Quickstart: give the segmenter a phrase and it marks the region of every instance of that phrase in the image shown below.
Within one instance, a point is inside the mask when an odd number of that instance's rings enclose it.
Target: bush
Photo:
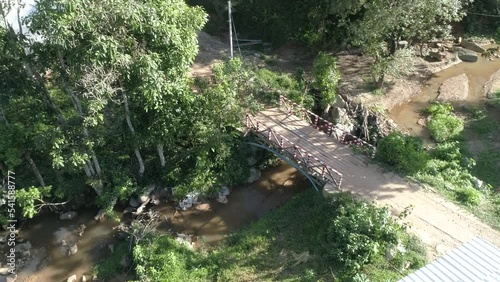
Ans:
[[[179,281],[207,281],[209,273],[208,269],[201,266],[204,258],[202,254],[189,249],[185,246],[176,242],[175,240],[167,236],[159,236],[134,247],[133,253],[134,261],[137,264],[136,269],[136,273],[140,281],[176,282]]]
[[[461,119],[456,116],[452,114],[449,115],[445,114],[438,114],[433,116],[431,120],[428,124],[428,128],[430,132],[433,139],[438,142],[443,142],[455,138],[463,131],[464,127],[464,123]]]
[[[480,204],[482,195],[479,191],[473,188],[465,188],[467,189],[463,189],[456,192],[457,200],[462,203],[468,205],[475,206]]]
[[[426,108],[426,113],[431,114],[431,120],[427,126],[430,132],[433,139],[438,142],[443,142],[455,138],[463,131],[464,127],[464,122],[453,113],[453,108],[450,104],[446,103],[435,103]]]
[[[333,104],[336,100],[337,85],[340,79],[340,71],[337,66],[335,57],[331,55],[324,53],[319,53],[319,54],[314,61],[313,66],[313,71],[315,79],[315,86],[321,93],[320,106],[324,109]]]
[[[423,150],[423,142],[420,138],[405,135],[399,132],[393,132],[379,142],[377,148],[376,159],[389,165],[404,173],[411,174],[418,172],[426,166],[426,162],[429,160],[429,156],[427,152]]]

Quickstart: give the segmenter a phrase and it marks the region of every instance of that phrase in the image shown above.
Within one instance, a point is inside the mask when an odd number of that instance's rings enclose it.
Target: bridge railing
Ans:
[[[253,116],[247,113],[246,120],[246,127],[253,131],[262,138],[270,145],[275,146],[280,150],[285,151],[299,164],[307,168],[313,175],[313,176],[321,178],[321,180],[332,183],[339,189],[340,189],[343,177],[341,173],[324,163],[320,160],[309,153],[304,149],[295,144],[291,141],[277,132],[267,127]]]
[[[357,148],[363,152],[368,156],[372,158],[375,156],[376,151],[376,147],[370,144],[349,132],[342,129],[338,127],[329,121],[308,110],[302,106],[281,95],[280,96],[280,108],[284,108],[288,114],[292,114],[302,118],[310,123],[313,127],[322,131],[326,133],[327,135],[332,136],[340,142],[347,145],[353,145]]]

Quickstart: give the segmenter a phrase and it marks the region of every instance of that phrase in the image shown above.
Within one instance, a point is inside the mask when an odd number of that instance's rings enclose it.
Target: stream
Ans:
[[[469,62],[462,62],[439,72],[434,74],[423,86],[420,95],[414,97],[408,103],[402,104],[391,109],[389,116],[393,119],[400,128],[411,133],[413,135],[422,137],[427,140],[431,138],[424,126],[417,124],[417,121],[423,116],[422,112],[431,102],[435,101],[441,84],[448,79],[459,75],[465,73],[469,81],[469,94],[466,100],[452,103],[457,108],[461,106],[478,107],[484,107],[484,95],[483,90],[484,86],[490,79],[493,74],[500,69],[500,59],[495,59],[491,61],[479,56],[479,60],[473,63]],[[489,114],[500,119],[500,116],[490,110]],[[483,47],[488,48],[495,46],[491,45]]]
[[[304,176],[287,164],[282,162],[278,166],[264,170],[261,178],[254,183],[233,187],[228,198],[229,202],[225,204],[218,203],[214,200],[206,201],[185,211],[176,211],[175,202],[163,202],[159,205],[151,208],[161,213],[161,223],[159,227],[160,232],[176,232],[195,236],[195,247],[212,246],[223,240],[227,234],[256,220],[270,211],[279,207],[296,194],[307,189],[311,189],[311,185]],[[32,246],[29,257],[24,268],[19,272],[17,281],[43,282],[54,281],[66,281],[69,276],[76,275],[77,281],[81,281],[82,275],[86,274],[90,279],[91,267],[111,254],[111,245],[118,241],[117,232],[112,229],[119,223],[105,219],[97,223],[93,218],[97,212],[96,210],[80,210],[77,217],[71,220],[60,220],[58,214],[45,214],[30,220],[17,236],[19,243],[25,243],[29,241]],[[65,240],[68,245],[77,244],[78,250],[75,254],[68,256],[65,249],[61,246],[61,240]],[[3,244],[1,251],[1,257],[5,259],[7,251],[7,244]],[[78,236],[81,224],[86,226],[83,236]],[[130,216],[120,214],[125,222]]]

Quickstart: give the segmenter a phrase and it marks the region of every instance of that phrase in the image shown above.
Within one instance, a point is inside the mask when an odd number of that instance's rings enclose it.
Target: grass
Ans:
[[[182,273],[188,273],[190,281],[358,281],[363,276],[373,281],[395,281],[425,264],[426,249],[418,239],[410,236],[390,218],[386,210],[355,200],[352,196],[345,194],[336,195],[332,200],[325,199],[318,193],[311,191],[298,195],[284,206],[256,222],[229,236],[222,244],[207,252],[190,250],[179,246],[171,239],[165,236],[149,246],[140,246],[135,252],[138,271],[152,277],[162,277],[152,281],[180,281],[169,277],[182,277]],[[389,241],[394,242],[398,241],[407,250],[403,253],[398,253],[392,261],[385,260],[385,251]]]

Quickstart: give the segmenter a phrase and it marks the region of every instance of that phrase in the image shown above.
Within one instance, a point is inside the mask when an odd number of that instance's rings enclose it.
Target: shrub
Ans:
[[[420,138],[405,135],[399,132],[393,132],[379,142],[377,146],[376,159],[389,165],[404,173],[411,174],[415,173],[425,167],[429,157],[428,153],[423,150],[423,142]]]
[[[453,114],[435,114],[432,118],[428,124],[428,128],[430,132],[433,139],[438,142],[443,142],[455,138],[463,131],[464,127],[464,122],[459,118]]]
[[[136,273],[140,281],[151,281],[166,282],[170,281],[174,282],[179,281],[207,281],[209,273],[208,269],[201,266],[204,258],[202,254],[189,249],[185,246],[176,242],[174,239],[164,235],[155,238],[151,238],[151,241],[142,243],[135,246],[133,252],[134,262],[137,264],[136,269]]]
[[[457,200],[467,205],[475,206],[480,204],[482,195],[480,194],[482,193],[477,190],[472,188],[468,188],[457,191],[456,194]]]
[[[315,86],[321,93],[320,105],[322,108],[326,108],[334,103],[336,99],[337,86],[340,79],[340,72],[337,66],[335,57],[331,55],[321,52],[314,61],[313,66],[313,71],[315,78]]]
[[[430,115],[443,114],[449,114],[453,113],[453,108],[451,104],[447,103],[442,103],[439,102],[431,104],[429,107],[426,108],[425,112]]]
[[[464,127],[464,122],[453,113],[453,108],[450,104],[446,103],[434,103],[427,108],[425,112],[431,116],[431,120],[428,124],[428,128],[430,132],[433,139],[438,142],[443,142],[452,139],[456,137],[463,131]]]

